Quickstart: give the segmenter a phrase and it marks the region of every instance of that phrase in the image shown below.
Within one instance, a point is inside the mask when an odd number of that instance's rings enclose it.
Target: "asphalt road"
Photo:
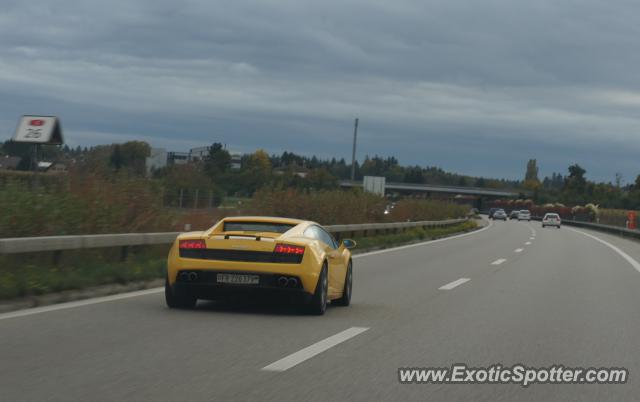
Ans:
[[[155,401],[278,400],[506,400],[636,400],[640,390],[640,350],[637,340],[640,334],[640,272],[638,243],[605,234],[585,231],[542,229],[537,222],[497,222],[481,232],[427,244],[360,256],[354,260],[354,295],[351,307],[330,307],[324,317],[302,315],[287,306],[252,303],[200,303],[195,311],[168,310],[161,293],[157,291],[53,307],[37,314],[0,315],[0,401],[72,401],[151,400]],[[475,366],[524,364],[530,366],[628,367],[630,379],[625,385],[535,385],[525,388],[518,385],[401,385],[398,380],[398,367],[447,367],[457,362]],[[588,233],[618,248],[614,248],[582,233]]]

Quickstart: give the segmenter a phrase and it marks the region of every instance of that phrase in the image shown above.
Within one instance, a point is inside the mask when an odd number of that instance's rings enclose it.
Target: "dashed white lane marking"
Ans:
[[[588,237],[601,243],[605,245],[614,251],[627,261],[627,262],[639,272],[640,272],[640,263],[620,249],[614,245],[608,242],[597,237],[582,231],[568,228],[570,230]]]
[[[521,248],[516,249],[514,251],[515,253],[519,253],[523,251],[525,249]]]
[[[500,259],[499,259],[491,263],[491,265],[499,265],[507,261],[506,259],[502,258]]]
[[[530,237],[529,240],[535,240],[535,237]]]
[[[467,278],[461,278],[459,279],[454,281],[440,287],[439,290],[450,290],[469,281],[471,279]]]
[[[135,297],[159,293],[164,291],[164,287],[160,288],[156,288],[109,296],[101,297],[90,299],[64,303],[53,305],[33,308],[0,314],[0,320],[38,314],[42,313],[73,308],[106,302],[120,300]]]
[[[353,327],[348,329],[309,346],[299,351],[289,355],[269,365],[262,368],[262,370],[267,371],[283,372],[329,349],[354,337],[370,329],[366,327]]]
[[[529,245],[533,244],[529,241],[524,243],[526,244],[524,245]]]

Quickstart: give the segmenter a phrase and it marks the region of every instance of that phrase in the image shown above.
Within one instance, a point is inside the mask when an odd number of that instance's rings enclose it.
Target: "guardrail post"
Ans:
[[[129,251],[129,246],[122,246],[121,249],[120,260],[123,262],[127,260]]]
[[[59,265],[60,260],[62,255],[62,250],[55,250],[53,253],[53,265],[55,266]]]

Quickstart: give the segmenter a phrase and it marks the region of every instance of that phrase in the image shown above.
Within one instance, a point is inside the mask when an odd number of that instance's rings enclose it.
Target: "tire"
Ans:
[[[183,294],[182,292],[176,292],[176,290],[169,285],[168,277],[165,280],[165,299],[166,303],[169,308],[188,309],[193,309],[197,302],[197,298],[187,294]]]
[[[323,315],[326,310],[328,300],[328,276],[327,269],[328,271],[328,266],[326,262],[324,262],[316,287],[315,291],[308,305],[308,312],[313,315]]]
[[[353,278],[352,267],[352,263],[353,262],[349,261],[345,277],[345,281],[343,289],[343,295],[342,297],[331,302],[332,305],[343,306],[349,306],[352,294],[352,284]]]
[[[545,226],[546,225],[542,224],[542,228],[545,228]]]

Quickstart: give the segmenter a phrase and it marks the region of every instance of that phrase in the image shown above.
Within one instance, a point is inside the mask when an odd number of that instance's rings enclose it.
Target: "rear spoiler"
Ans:
[[[223,239],[225,240],[241,238],[254,238],[256,242],[257,241],[262,241],[275,242],[275,239],[271,237],[267,237],[259,235],[241,234],[232,233],[229,233],[225,234],[218,234],[211,236],[211,238],[218,239]]]

